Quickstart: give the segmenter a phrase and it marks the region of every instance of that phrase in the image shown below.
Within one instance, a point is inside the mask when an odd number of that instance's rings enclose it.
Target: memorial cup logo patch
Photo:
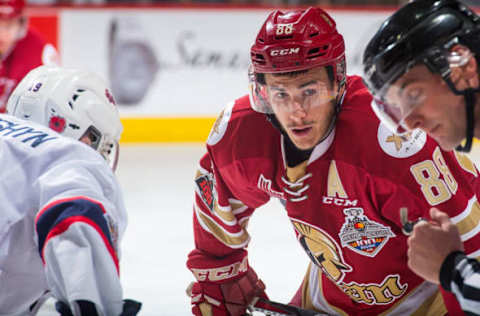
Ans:
[[[390,228],[379,223],[373,221],[363,214],[364,210],[361,208],[346,208],[343,211],[346,216],[346,221],[342,226],[339,235],[342,247],[346,247],[362,255],[373,257],[379,252],[391,237],[395,237],[395,235]]]

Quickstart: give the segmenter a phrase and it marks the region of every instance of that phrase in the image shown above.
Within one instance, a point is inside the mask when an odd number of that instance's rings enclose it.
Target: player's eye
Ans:
[[[421,97],[423,92],[423,89],[419,88],[412,88],[414,89],[409,89],[406,95],[409,101],[413,102],[417,102]]]
[[[315,89],[307,89],[303,91],[303,95],[306,96],[312,96],[316,94],[317,94],[317,90]]]
[[[98,141],[98,136],[92,133],[91,132],[88,136],[90,141],[94,144]]]
[[[286,99],[288,96],[288,94],[282,91],[279,91],[275,93],[274,96],[275,98],[280,99]]]

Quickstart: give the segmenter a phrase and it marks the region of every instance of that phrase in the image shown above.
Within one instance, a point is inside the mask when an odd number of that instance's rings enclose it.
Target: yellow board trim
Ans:
[[[202,143],[206,141],[211,128],[217,117],[137,117],[133,118],[121,118],[124,129],[121,139],[121,143],[145,143],[168,142],[198,142]],[[474,144],[478,146],[480,141],[474,137]]]
[[[174,118],[156,117],[140,117],[138,118],[121,118],[124,129],[121,138],[121,143],[145,143],[168,142],[206,142],[211,128],[215,121],[216,117],[178,117]]]

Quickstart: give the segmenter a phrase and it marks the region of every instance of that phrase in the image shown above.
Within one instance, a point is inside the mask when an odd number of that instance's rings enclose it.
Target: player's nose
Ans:
[[[422,115],[415,113],[411,113],[408,117],[404,119],[405,124],[407,127],[407,128],[411,130],[424,127],[425,121],[424,117]]]

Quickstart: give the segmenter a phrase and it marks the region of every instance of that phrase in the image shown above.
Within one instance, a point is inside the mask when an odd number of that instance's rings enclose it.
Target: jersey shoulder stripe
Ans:
[[[108,251],[112,257],[118,272],[119,270],[118,258],[111,238],[109,226],[105,217],[106,211],[101,203],[92,199],[82,196],[58,200],[46,205],[38,214],[36,218],[36,227],[38,238],[38,250],[43,262],[45,258],[43,254],[45,246],[51,238],[60,235],[68,229],[72,224],[79,223],[87,224],[94,228],[103,240]]]

